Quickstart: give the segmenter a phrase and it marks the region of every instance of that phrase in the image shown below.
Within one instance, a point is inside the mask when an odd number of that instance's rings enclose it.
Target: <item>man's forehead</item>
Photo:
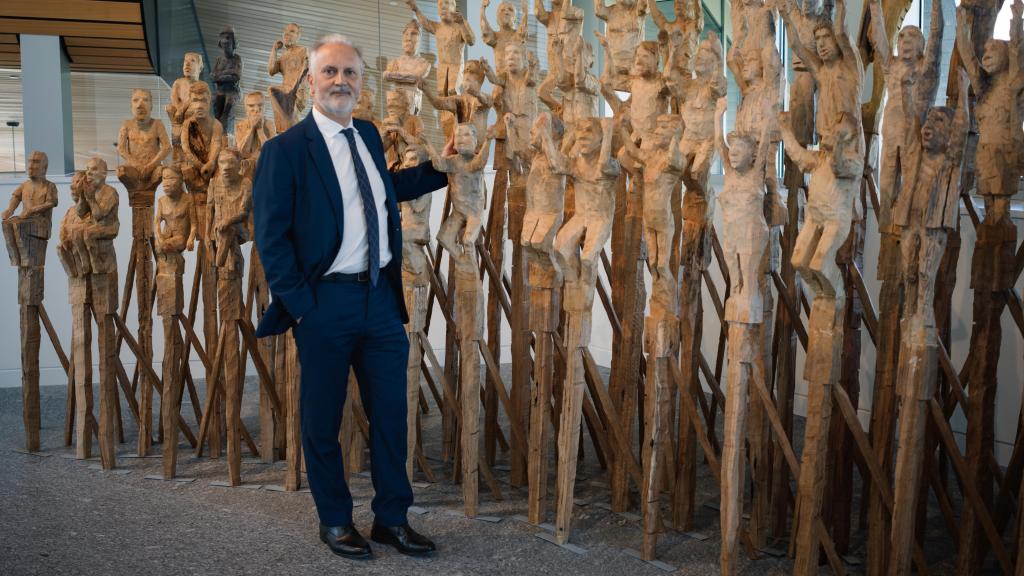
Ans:
[[[317,59],[321,66],[327,65],[342,66],[358,65],[359,61],[359,56],[355,48],[346,44],[336,43],[322,45],[318,51]]]

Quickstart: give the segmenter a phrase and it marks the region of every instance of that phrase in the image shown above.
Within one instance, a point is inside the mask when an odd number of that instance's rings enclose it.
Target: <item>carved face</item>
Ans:
[[[308,77],[314,103],[323,113],[343,117],[350,115],[360,96],[363,82],[363,67],[359,54],[352,46],[337,43],[323,45],[311,59],[311,68]]]
[[[86,168],[86,173],[89,182],[94,188],[98,188],[104,184],[106,177],[106,165],[101,159],[93,158],[88,161]]]
[[[951,124],[951,119],[945,110],[935,107],[929,111],[925,122],[921,128],[921,133],[922,143],[925,149],[931,152],[935,153],[944,151],[947,147],[950,134]]]
[[[201,56],[194,53],[187,53],[184,58],[182,71],[184,76],[193,80],[198,80],[203,67]]]
[[[70,186],[70,195],[73,203],[78,203],[82,193],[83,188],[87,183],[87,174],[83,171],[76,171],[72,178]]]
[[[917,60],[921,56],[924,49],[925,41],[920,29],[916,26],[909,25],[904,27],[899,31],[897,39],[897,53],[898,57],[904,60],[911,61]]]
[[[735,137],[731,139],[729,153],[729,160],[734,169],[740,172],[744,172],[748,170],[752,167],[754,159],[754,144],[749,138],[743,137]]]
[[[141,90],[137,90],[132,93],[131,103],[133,115],[136,120],[144,120],[150,117],[152,105],[152,99],[151,94],[147,91]]]
[[[521,73],[525,68],[525,49],[520,43],[511,43],[506,46],[505,55],[505,62],[506,68],[510,73],[517,74]]]
[[[373,118],[374,103],[373,92],[370,90],[363,90],[360,94],[355,110],[353,111],[353,115],[358,118],[365,119]]]
[[[633,73],[642,76],[653,74],[657,71],[658,58],[657,54],[650,51],[642,47],[637,49],[633,67]]]
[[[474,127],[470,124],[461,124],[457,126],[454,137],[454,146],[457,152],[464,155],[470,155],[476,153],[477,139]]]
[[[410,55],[415,54],[419,44],[420,36],[419,29],[413,26],[407,26],[403,32],[402,41],[402,45],[404,53]]]
[[[660,115],[657,120],[657,125],[653,133],[649,136],[645,137],[641,145],[642,150],[649,151],[653,154],[666,150],[670,144],[676,130],[679,126],[679,120],[678,116],[670,115]]]
[[[503,2],[498,5],[497,20],[499,27],[505,30],[510,30],[514,29],[516,22],[516,9],[514,5],[509,2]]]
[[[582,120],[578,126],[575,135],[576,143],[581,154],[591,154],[598,150],[601,144],[602,137],[600,124],[591,120]]]
[[[282,41],[285,47],[291,48],[298,40],[300,35],[300,30],[298,26],[294,24],[289,24],[283,29]]]
[[[752,84],[759,83],[763,78],[763,66],[759,52],[750,51],[743,60],[742,72],[744,81],[748,84]]]
[[[225,30],[221,32],[218,42],[218,46],[223,50],[226,56],[230,57],[234,54],[236,46],[236,40],[233,32]]]
[[[815,46],[819,58],[824,62],[829,63],[837,59],[839,54],[835,37],[831,28],[827,26],[819,26],[814,31]]]
[[[1002,41],[990,39],[986,42],[984,54],[981,61],[981,67],[990,75],[996,75],[1006,69],[1007,63],[1007,59],[1006,44]]]
[[[694,68],[698,78],[707,78],[717,73],[720,65],[718,59],[712,49],[707,48],[703,43],[697,53],[694,59]]]
[[[162,172],[162,179],[161,181],[165,194],[173,199],[176,199],[182,195],[182,180],[178,172],[169,168],[165,168]]]
[[[457,11],[455,0],[438,0],[438,13],[441,19],[446,22],[452,22]]]
[[[472,62],[466,64],[459,86],[460,91],[464,93],[468,90],[479,91],[483,83],[483,70],[476,63]]]
[[[248,120],[254,122],[263,117],[264,101],[261,96],[249,95],[245,99],[246,116]]]
[[[30,155],[26,168],[26,172],[29,178],[42,178],[46,172],[48,164],[48,160],[45,154],[36,150]]]
[[[221,172],[222,176],[230,180],[238,179],[240,166],[238,159],[235,154],[228,151],[224,151],[219,155],[217,160],[218,170]]]
[[[188,112],[193,117],[199,120],[205,119],[208,117],[210,104],[207,98],[199,96],[200,97],[193,97],[190,101]]]

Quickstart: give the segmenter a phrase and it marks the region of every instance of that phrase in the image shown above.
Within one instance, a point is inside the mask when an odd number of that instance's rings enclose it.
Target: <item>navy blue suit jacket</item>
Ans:
[[[260,337],[283,333],[315,306],[314,286],[332,264],[338,252],[344,232],[343,205],[340,186],[326,143],[311,113],[304,120],[264,144],[255,173],[253,188],[253,203],[256,244],[273,299],[259,324],[256,335]],[[436,171],[429,161],[412,168],[393,172],[388,172],[380,135],[373,123],[353,119],[353,123],[367,147],[382,178],[386,189],[388,216],[386,225],[392,258],[379,279],[392,287],[400,309],[403,323],[408,323],[401,282],[402,234],[398,202],[412,200],[446,186],[446,175]]]

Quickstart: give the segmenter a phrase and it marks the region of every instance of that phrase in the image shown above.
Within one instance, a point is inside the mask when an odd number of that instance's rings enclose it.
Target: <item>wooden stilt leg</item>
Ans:
[[[115,335],[113,320],[110,316],[116,313],[115,307],[117,298],[116,273],[106,274],[91,274],[92,297],[91,301],[98,326],[100,395],[99,439],[101,464],[104,470],[113,469],[116,465],[114,438],[117,414],[116,376]]]
[[[744,466],[743,450],[746,433],[748,402],[747,398],[748,386],[753,364],[760,348],[757,342],[758,334],[757,327],[732,321],[729,325],[729,358],[728,362],[723,445],[721,460],[721,488],[720,517],[722,537],[722,546],[720,560],[720,571],[724,575],[736,574],[737,548],[743,506]]]
[[[563,388],[561,412],[558,433],[558,465],[556,489],[556,522],[555,539],[561,544],[568,542],[573,508],[573,497],[578,455],[577,447],[579,443],[583,396],[585,389],[585,378],[580,343],[583,342],[585,319],[581,316],[587,312],[574,310],[569,311],[565,336],[568,354],[566,362],[566,380]]]
[[[297,491],[301,486],[300,474],[301,470],[301,429],[299,417],[300,369],[294,335],[290,332],[282,336],[284,351],[283,356],[286,389],[285,402],[286,453],[287,469],[285,480],[285,490],[290,491]]]

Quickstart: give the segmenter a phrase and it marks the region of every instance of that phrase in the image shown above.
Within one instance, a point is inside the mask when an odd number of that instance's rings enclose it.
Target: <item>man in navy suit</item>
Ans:
[[[306,119],[264,144],[254,178],[254,213],[256,241],[273,299],[257,331],[258,336],[280,334],[292,327],[301,363],[300,405],[302,441],[309,483],[320,520],[320,537],[337,555],[361,559],[373,557],[370,547],[352,523],[352,498],[345,481],[338,437],[350,365],[354,370],[369,419],[374,521],[371,538],[411,555],[425,555],[436,549],[431,541],[409,527],[405,515],[414,498],[406,473],[406,366],[409,344],[402,324],[408,321],[401,284],[401,229],[398,202],[411,200],[446,186],[448,180],[428,163],[395,173],[387,170],[381,138],[373,123],[351,118],[362,87],[364,66],[360,51],[341,35],[329,35],[318,41],[311,51],[308,76],[314,107]]]

